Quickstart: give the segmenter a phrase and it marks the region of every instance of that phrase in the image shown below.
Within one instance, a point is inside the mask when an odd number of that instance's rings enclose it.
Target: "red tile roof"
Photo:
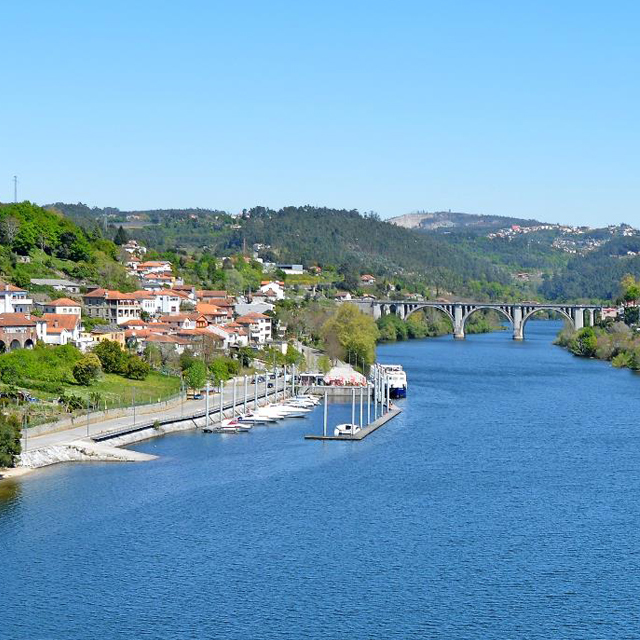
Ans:
[[[81,307],[81,304],[69,298],[60,298],[49,302],[44,305],[46,306],[70,306]]]
[[[47,322],[47,333],[61,333],[62,329],[71,332],[80,324],[79,316],[75,314],[65,314],[45,313],[41,318]]]
[[[25,314],[15,313],[5,313],[0,315],[0,327],[27,326],[36,326],[36,321],[29,317]]]
[[[102,298],[108,300],[137,300],[135,294],[129,293],[124,293],[114,290],[107,290],[102,288],[98,288],[91,291],[86,294],[82,297],[89,298]]]

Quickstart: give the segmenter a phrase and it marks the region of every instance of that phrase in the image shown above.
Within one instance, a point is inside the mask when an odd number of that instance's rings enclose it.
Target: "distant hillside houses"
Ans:
[[[50,287],[57,291],[75,294],[80,293],[81,284],[74,281],[63,279],[34,278],[29,281],[33,285]]]

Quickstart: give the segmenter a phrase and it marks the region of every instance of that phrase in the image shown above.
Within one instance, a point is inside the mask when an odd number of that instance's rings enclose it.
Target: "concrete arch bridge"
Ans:
[[[426,309],[436,309],[448,316],[453,325],[453,336],[457,339],[465,339],[465,323],[473,313],[480,310],[495,310],[512,324],[514,340],[523,340],[525,324],[534,314],[540,311],[555,311],[568,320],[576,331],[586,326],[593,326],[596,312],[600,312],[603,307],[596,305],[550,304],[536,303],[490,303],[468,302],[449,302],[427,301],[423,302],[384,300],[369,300],[353,299],[348,302],[355,305],[361,310],[377,318],[389,314],[395,314],[404,319],[408,318],[414,312]]]

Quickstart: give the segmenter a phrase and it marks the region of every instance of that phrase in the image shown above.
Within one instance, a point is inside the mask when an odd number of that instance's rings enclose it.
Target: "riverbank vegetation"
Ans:
[[[624,304],[624,313],[619,322],[610,318],[602,321],[595,327],[585,327],[577,331],[566,327],[558,336],[554,343],[565,348],[576,356],[594,358],[609,361],[616,367],[624,367],[640,372],[640,319],[638,315],[638,300],[640,300],[640,281],[631,274],[626,274],[621,279],[616,304]]]
[[[616,367],[624,367],[634,370],[640,370],[640,334],[623,322],[615,322],[596,327],[586,327],[578,331],[566,329],[561,332],[554,343],[566,348],[576,356],[601,359],[609,362]]]
[[[388,342],[429,337],[436,337],[453,333],[453,327],[450,319],[441,312],[433,309],[428,309],[411,314],[405,321],[393,313],[383,316],[376,321],[379,331],[379,341]],[[470,316],[465,325],[465,331],[468,335],[502,330],[506,328],[501,321],[501,316],[496,312],[489,310],[479,310]]]
[[[0,414],[0,468],[9,468],[14,467],[18,457],[21,452],[21,431],[19,419],[14,415],[8,415]]]

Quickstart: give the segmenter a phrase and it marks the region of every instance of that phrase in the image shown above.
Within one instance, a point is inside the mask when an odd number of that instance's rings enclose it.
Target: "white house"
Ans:
[[[30,314],[33,304],[33,300],[28,297],[27,291],[13,285],[12,284],[0,283],[0,313],[7,313]]]
[[[80,316],[73,313],[45,313],[42,318],[46,323],[46,335],[43,340],[46,344],[63,345],[71,343],[76,343],[80,340],[80,336],[82,329]]]
[[[180,312],[180,304],[181,300],[180,296],[170,291],[163,291],[161,292],[154,292],[154,296],[157,312],[161,314],[176,314]]]
[[[166,315],[159,318],[160,323],[167,325],[174,329],[196,329],[197,324],[196,319],[196,314],[174,314],[170,315]]]
[[[261,285],[255,295],[262,294],[266,298],[270,298],[276,300],[280,300],[284,299],[285,295],[284,287],[284,283],[277,281],[262,281]]]
[[[172,265],[171,261],[161,260],[159,261],[146,261],[137,263],[136,269],[139,274],[145,275],[155,273],[153,274],[162,273],[172,273]]]
[[[175,314],[180,312],[180,305],[181,297],[170,290],[163,289],[158,291],[151,291],[141,290],[134,293],[141,306],[141,309],[150,315],[164,314]]]
[[[161,291],[167,288],[172,288],[177,279],[167,273],[153,273],[142,276],[140,280],[142,288],[148,291]]]
[[[241,326],[248,334],[250,341],[257,344],[263,344],[271,340],[271,317],[255,312],[251,312],[236,319],[235,323]]]
[[[240,325],[236,323],[230,323],[223,326],[217,325],[209,325],[208,330],[223,339],[223,348],[248,346],[249,342],[247,331]]]
[[[81,316],[81,304],[69,298],[60,298],[44,304],[44,314],[60,314]]]
[[[132,239],[122,246],[123,250],[130,254],[137,254],[144,255],[147,251],[146,247],[142,246],[136,240]]]

